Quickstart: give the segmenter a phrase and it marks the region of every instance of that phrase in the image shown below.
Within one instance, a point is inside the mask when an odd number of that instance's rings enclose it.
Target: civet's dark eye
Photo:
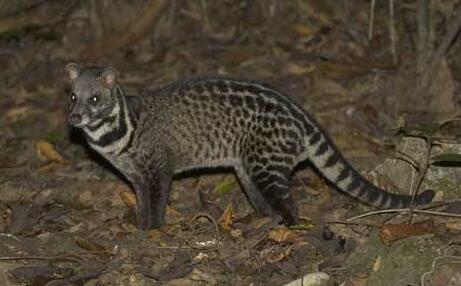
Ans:
[[[100,100],[100,96],[98,95],[93,95],[91,99],[90,99],[92,104],[95,105],[97,105],[98,104]]]
[[[76,94],[72,92],[70,95],[70,98],[71,102],[75,102],[77,98]]]

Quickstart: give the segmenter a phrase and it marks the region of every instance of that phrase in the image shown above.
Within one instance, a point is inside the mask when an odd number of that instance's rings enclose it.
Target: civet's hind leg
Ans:
[[[256,212],[260,216],[266,216],[273,217],[274,213],[270,204],[268,203],[249,176],[246,170],[242,167],[236,167],[236,173],[238,178],[241,184],[241,186],[245,193],[250,203]]]

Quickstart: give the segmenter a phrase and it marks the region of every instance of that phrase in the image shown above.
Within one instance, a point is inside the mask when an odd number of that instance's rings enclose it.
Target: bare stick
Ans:
[[[396,66],[397,62],[396,49],[396,36],[395,27],[394,8],[394,2],[393,0],[389,0],[389,4],[390,22],[390,29],[389,33],[390,41],[390,48],[393,61],[393,62]]]
[[[381,214],[386,213],[407,212],[411,209],[407,208],[403,208],[405,209],[394,209],[380,210],[368,212],[348,219],[347,218],[346,222],[351,222],[361,218],[373,215]],[[446,201],[438,202],[434,202],[423,206],[419,209],[414,209],[413,211],[417,213],[421,213],[426,212],[427,209],[434,208],[456,203],[461,203],[461,199],[451,199]],[[449,216],[451,216],[458,217],[459,214],[442,213],[444,214],[449,214]],[[434,212],[434,214],[436,213],[440,213],[442,212]]]
[[[409,210],[407,209],[387,209],[385,210],[380,210],[368,212],[348,219],[347,218],[346,222],[351,222],[356,220],[359,219],[370,216],[375,215],[387,213],[405,212]]]
[[[374,22],[374,15],[375,5],[376,0],[371,0],[370,11],[369,29],[368,32],[368,40],[371,41],[373,36]]]
[[[419,177],[417,183],[412,191],[412,199],[410,205],[410,209],[413,209],[414,201],[420,189],[422,182],[425,177],[430,165],[430,160],[432,148],[432,138],[426,137],[428,138],[425,138],[427,149],[425,160],[422,166],[422,169],[419,175]],[[410,212],[410,221],[411,219],[411,210]]]
[[[454,217],[461,218],[461,214],[452,213],[442,212],[433,211],[425,210],[413,210],[413,212],[425,214],[441,216]]]
[[[85,260],[81,260],[77,258],[66,256],[47,257],[39,256],[23,256],[25,257],[17,256],[12,256],[10,257],[0,257],[0,261],[11,260],[44,260],[48,261],[57,260],[61,260],[79,263],[81,263]]]
[[[190,222],[194,222],[198,219],[203,217],[210,221],[213,225],[214,230],[215,242],[212,246],[198,246],[191,243],[188,240],[184,239],[184,241],[189,247],[193,249],[205,251],[206,250],[213,250],[218,248],[220,243],[221,237],[220,239],[219,227],[216,221],[209,215],[205,213],[200,213],[196,215],[190,220]]]
[[[411,210],[410,208],[405,208],[403,209],[391,209],[374,211],[362,214],[362,215],[357,216],[347,219],[346,222],[351,222],[356,220],[362,218],[373,215],[381,214],[386,213],[397,213],[395,212],[407,213],[411,212],[425,214],[441,216],[456,217],[457,217],[461,218],[461,214],[442,212],[431,211],[418,209]]]

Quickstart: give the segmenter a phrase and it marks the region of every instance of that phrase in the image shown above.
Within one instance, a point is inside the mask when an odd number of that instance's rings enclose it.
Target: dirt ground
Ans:
[[[0,285],[283,285],[304,277],[297,285],[461,285],[461,202],[461,132],[460,116],[461,105],[461,1],[365,1],[189,0],[104,0],[72,1],[30,0],[14,1],[2,0],[0,4]],[[300,211],[301,224],[290,228],[254,214],[233,174],[223,169],[181,175],[175,179],[166,216],[167,224],[160,229],[141,231],[136,228],[134,214],[136,199],[122,176],[87,146],[81,133],[67,125],[68,84],[63,69],[69,61],[88,65],[110,65],[119,69],[121,82],[128,95],[152,91],[172,81],[190,76],[220,74],[262,80],[280,88],[309,110],[329,133],[347,159],[370,180],[389,191],[409,194],[427,188],[434,188],[437,202],[424,210],[385,212],[356,217],[374,210],[338,192],[304,163],[293,176],[292,190]],[[413,150],[412,156],[407,146],[422,146]],[[411,171],[401,171],[399,163]],[[315,276],[318,282],[305,282]]]

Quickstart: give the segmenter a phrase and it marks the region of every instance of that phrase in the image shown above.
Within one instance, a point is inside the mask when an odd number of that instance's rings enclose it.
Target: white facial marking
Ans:
[[[115,154],[119,154],[122,149],[127,145],[132,133],[134,129],[129,118],[128,111],[125,103],[123,103],[124,113],[124,117],[123,119],[126,125],[127,129],[125,133],[121,138],[113,142],[106,146],[102,147],[92,143],[88,142],[90,146],[98,152],[102,154],[106,154],[110,153]],[[118,102],[112,111],[109,116],[115,116],[115,119],[112,123],[108,122],[104,123],[101,127],[96,130],[92,131],[87,128],[84,129],[86,133],[92,140],[97,141],[101,139],[104,135],[112,131],[112,130],[120,128],[120,105]]]

